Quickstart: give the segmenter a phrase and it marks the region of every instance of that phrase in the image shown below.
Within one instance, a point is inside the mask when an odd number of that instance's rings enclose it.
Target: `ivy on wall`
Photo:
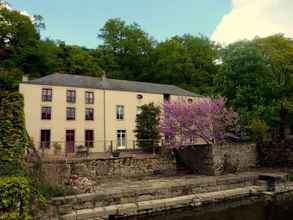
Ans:
[[[0,165],[0,220],[25,219],[30,219],[29,210],[29,206],[31,190],[31,185],[29,177],[28,178],[25,162],[25,153],[29,146],[28,138],[25,127],[25,123],[23,109],[23,99],[22,95],[16,92],[10,93],[1,91],[0,94]]]
[[[10,162],[13,161],[24,161],[25,151],[29,146],[28,138],[26,132],[25,127],[25,123],[23,109],[24,104],[22,95],[16,92],[12,93],[6,92],[0,92],[0,134],[1,132],[0,141],[0,161]]]

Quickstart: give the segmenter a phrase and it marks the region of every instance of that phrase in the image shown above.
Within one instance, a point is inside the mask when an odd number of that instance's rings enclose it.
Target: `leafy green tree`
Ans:
[[[223,63],[215,81],[215,85],[218,92],[227,97],[230,104],[241,113],[241,118],[245,125],[252,128],[261,124],[261,127],[269,126],[270,129],[279,129],[280,139],[286,138],[290,131],[290,113],[293,108],[293,61],[293,41],[281,35],[275,35],[265,38],[257,38],[251,41],[245,41],[234,43],[223,49],[222,54]]]
[[[149,37],[148,34],[143,31],[139,25],[135,23],[129,25],[120,19],[109,19],[101,30],[98,36],[100,38],[104,41],[104,44],[100,46],[101,52],[100,53],[103,65],[101,67],[108,73],[118,78],[137,80],[144,78],[145,74],[147,74],[151,67],[150,58],[153,47],[155,43],[152,38]]]
[[[64,51],[66,54],[65,60],[64,61],[63,72],[73,74],[85,75],[96,76],[100,76],[104,73],[102,69],[96,61],[96,59],[91,55],[89,50],[76,46],[65,46]]]
[[[17,58],[24,48],[32,46],[39,40],[39,35],[35,27],[30,18],[24,15],[20,14],[20,12],[13,10],[9,10],[4,7],[0,9],[0,59],[1,61],[0,66],[3,67],[11,65],[16,63]]]
[[[49,40],[45,40],[37,42],[35,46],[24,49],[22,53],[19,57],[17,67],[23,70],[27,74],[29,74],[32,78],[37,77],[48,75],[61,70],[63,66],[63,62],[62,55],[63,51],[55,41]]]
[[[166,83],[175,84],[198,93],[205,94],[211,94],[213,89],[213,78],[216,73],[218,68],[214,61],[218,58],[218,48],[208,38],[202,37],[197,37],[189,35],[185,35],[181,37],[176,36],[159,44],[155,49],[153,58],[155,65],[155,72],[154,76],[156,81]]]
[[[160,117],[160,107],[154,105],[154,103],[152,103],[141,106],[141,111],[136,117],[136,127],[135,132],[139,147],[146,151],[151,151],[157,146],[160,139],[161,138],[160,133],[159,127]]]
[[[22,77],[23,73],[18,69],[0,69],[0,92],[1,90],[10,91],[14,91],[18,90],[18,86],[21,81],[22,81]]]
[[[279,124],[280,132],[280,138],[282,139],[287,138],[290,132],[290,114],[293,110],[293,39],[287,38],[280,34],[263,38],[254,39],[256,43],[263,51],[264,49],[265,54],[269,59],[271,72],[272,72],[271,84],[273,91],[273,95],[276,103],[279,109],[280,125]]]
[[[222,57],[223,63],[220,70],[215,79],[215,85],[218,92],[227,98],[228,104],[241,114],[242,123],[246,126],[250,124],[252,119],[257,118],[263,119],[268,124],[272,125],[276,119],[276,105],[274,104],[273,93],[271,82],[272,72],[271,72],[269,59],[265,55],[262,50],[257,47],[254,42],[242,41],[230,45],[222,50]]]

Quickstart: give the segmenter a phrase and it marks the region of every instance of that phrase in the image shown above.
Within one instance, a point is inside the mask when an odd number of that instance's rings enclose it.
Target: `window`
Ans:
[[[41,132],[40,143],[40,147],[43,148],[48,148],[50,147],[51,133],[50,129],[42,129]]]
[[[85,94],[85,103],[88,104],[94,104],[94,93],[92,92],[86,91]]]
[[[85,111],[85,120],[94,120],[94,109],[92,108],[86,108]]]
[[[52,100],[52,89],[47,88],[43,88],[42,91],[42,101],[45,102],[51,102]]]
[[[188,104],[189,102],[191,104],[193,101],[190,97],[188,100]]]
[[[44,120],[50,120],[51,118],[51,107],[42,107],[41,110],[41,119]]]
[[[137,107],[136,115],[138,115],[142,113],[142,107],[140,106]]]
[[[126,130],[117,130],[117,147],[120,148],[125,148],[126,146]]]
[[[75,120],[75,108],[73,107],[67,107],[66,112],[66,116],[67,120]]]
[[[68,103],[75,103],[76,101],[76,91],[74,90],[67,90],[66,95],[66,99]]]
[[[88,147],[93,147],[94,141],[94,130],[85,130],[85,146]]]
[[[116,119],[119,120],[123,120],[124,118],[124,106],[121,105],[117,105],[116,108]]]

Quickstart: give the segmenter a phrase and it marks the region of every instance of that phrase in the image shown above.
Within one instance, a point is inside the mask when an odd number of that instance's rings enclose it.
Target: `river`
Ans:
[[[250,203],[245,202],[234,204],[226,204],[216,205],[212,207],[209,207],[197,209],[178,210],[158,215],[148,216],[141,216],[128,219],[131,220],[193,220],[293,220],[293,200],[283,200],[281,201],[270,202],[258,201],[253,203],[249,202]]]

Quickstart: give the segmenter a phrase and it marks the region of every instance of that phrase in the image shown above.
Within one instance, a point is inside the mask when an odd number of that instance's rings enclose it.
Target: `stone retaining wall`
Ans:
[[[205,145],[193,146],[187,147],[179,151],[178,154],[182,161],[194,171],[195,173],[209,175],[219,175],[225,173],[231,173],[239,171],[244,171],[256,167],[257,163],[257,150],[255,144],[234,144],[216,145]]]
[[[258,152],[260,165],[270,167],[293,167],[293,139],[289,140],[286,140],[280,143],[269,143],[259,144],[258,147]]]
[[[124,177],[128,178],[133,177],[137,177],[150,176],[156,174],[171,174],[176,172],[176,162],[172,160],[158,156],[150,156],[152,155],[140,158],[132,157],[108,158],[100,158],[96,159],[92,158],[84,159],[61,160],[53,161],[54,160],[43,161],[42,167],[45,178],[47,182],[53,185],[60,184],[64,185],[69,183],[72,176],[81,177],[86,177],[90,179],[95,180],[103,179],[107,178]]]

